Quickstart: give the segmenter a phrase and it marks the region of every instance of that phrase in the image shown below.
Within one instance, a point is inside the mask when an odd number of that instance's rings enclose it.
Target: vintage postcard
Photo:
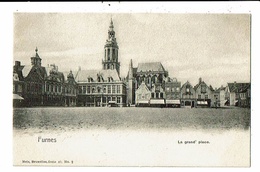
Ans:
[[[166,167],[250,167],[251,153],[250,147],[251,121],[251,82],[250,78],[251,14],[242,13],[233,14],[185,13],[103,13],[75,12],[71,13],[61,12],[14,12],[13,17],[14,26],[13,45],[13,166],[83,166]]]

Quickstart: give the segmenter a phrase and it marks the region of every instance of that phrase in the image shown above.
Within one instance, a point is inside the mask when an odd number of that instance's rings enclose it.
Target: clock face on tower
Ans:
[[[110,38],[114,37],[113,36],[113,33],[110,33]]]

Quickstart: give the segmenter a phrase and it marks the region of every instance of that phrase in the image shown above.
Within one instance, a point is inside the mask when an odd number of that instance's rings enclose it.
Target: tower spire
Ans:
[[[109,31],[112,32],[114,27],[113,25],[113,21],[111,16],[110,26],[109,27]]]
[[[132,79],[133,77],[133,68],[132,59],[130,60],[129,69],[129,79]]]

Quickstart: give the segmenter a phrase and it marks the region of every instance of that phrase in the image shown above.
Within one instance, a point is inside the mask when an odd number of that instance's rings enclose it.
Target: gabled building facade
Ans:
[[[165,103],[167,107],[180,107],[181,91],[181,82],[178,82],[176,78],[173,78],[173,79],[169,77],[167,77],[165,81]]]
[[[136,94],[135,98],[136,106],[150,106],[151,92],[147,86],[144,81],[143,81],[135,92],[135,96]]]
[[[196,107],[196,93],[193,87],[189,81],[188,81],[182,85],[181,90],[181,106],[184,107],[192,107],[190,108]]]
[[[202,82],[202,78],[199,78],[199,82],[194,88],[195,92],[195,96],[197,100],[196,104],[198,104],[195,106],[200,107],[211,107],[211,102],[213,102],[212,99],[213,99],[212,94],[214,92],[213,88],[209,87],[203,80]]]

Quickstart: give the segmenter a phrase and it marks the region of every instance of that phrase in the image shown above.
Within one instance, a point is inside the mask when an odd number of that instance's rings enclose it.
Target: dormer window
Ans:
[[[113,78],[112,77],[108,77],[108,82],[113,82]]]
[[[93,82],[93,78],[89,77],[88,80],[88,82]]]

